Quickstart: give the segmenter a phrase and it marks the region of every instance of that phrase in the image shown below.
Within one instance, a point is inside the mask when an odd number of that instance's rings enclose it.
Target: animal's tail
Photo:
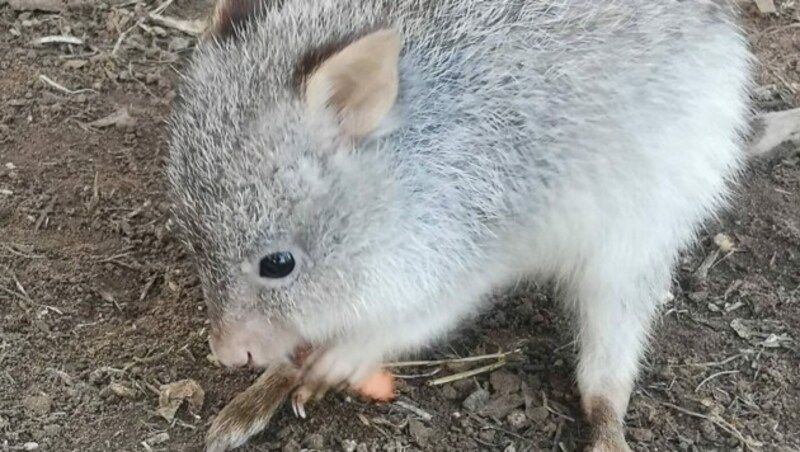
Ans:
[[[291,392],[297,385],[297,368],[288,364],[268,369],[249,387],[244,391],[240,393],[229,403],[223,409],[214,420],[206,436],[206,452],[224,452],[242,445],[250,438],[263,430],[268,424],[279,407],[284,403]]]

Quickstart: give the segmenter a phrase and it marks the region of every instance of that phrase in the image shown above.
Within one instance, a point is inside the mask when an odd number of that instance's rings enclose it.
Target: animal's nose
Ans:
[[[216,337],[212,335],[209,339],[209,344],[213,354],[221,365],[234,368],[243,367],[252,363],[252,354],[248,349],[246,344],[237,343],[226,336]]]
[[[224,328],[214,328],[209,337],[209,344],[212,352],[221,365],[228,367],[241,367],[246,366],[263,367],[273,362],[286,359],[299,342],[298,336],[280,325],[260,319],[249,319],[241,321],[226,323]]]

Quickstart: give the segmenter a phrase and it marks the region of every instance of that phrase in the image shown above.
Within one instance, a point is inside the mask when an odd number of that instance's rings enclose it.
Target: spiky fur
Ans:
[[[177,222],[196,256],[213,323],[257,314],[303,341],[332,344],[328,366],[358,367],[423,347],[478,310],[491,290],[525,277],[553,279],[577,320],[580,351],[578,381],[585,398],[599,396],[609,399],[618,417],[624,412],[652,317],[669,285],[676,255],[693,240],[700,225],[722,206],[743,158],[741,137],[747,123],[750,54],[731,10],[721,1],[624,0],[470,1],[289,0],[236,31],[238,39],[212,40],[199,47],[185,75],[176,109],[170,121],[169,189]],[[346,149],[335,144],[336,124],[306,112],[296,67],[308,52],[387,26],[399,30],[404,40],[400,66],[400,95],[392,114],[396,126],[385,134]],[[306,258],[296,278],[286,286],[265,288],[242,275],[241,262],[288,245],[301,249]]]

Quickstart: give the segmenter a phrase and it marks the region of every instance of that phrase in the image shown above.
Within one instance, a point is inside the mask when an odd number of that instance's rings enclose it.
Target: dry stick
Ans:
[[[63,35],[56,35],[52,36],[47,36],[35,39],[30,43],[33,45],[58,44],[62,44],[83,45],[84,41],[81,39],[73,36]]]
[[[9,270],[9,273],[15,284],[17,288],[20,292],[30,304],[36,305],[51,311],[55,312],[60,315],[63,315],[63,312],[57,308],[47,305],[37,303],[32,300],[24,287],[13,272]]]
[[[55,197],[53,197],[48,204],[42,211],[35,225],[34,230],[37,231],[39,230],[49,214],[53,210],[55,203]],[[39,77],[44,77],[43,75]]]
[[[419,374],[399,374],[393,373],[393,376],[398,379],[411,379],[426,378],[434,376],[442,371],[441,366],[431,371]]]
[[[484,373],[490,372],[506,365],[506,361],[504,359],[493,364],[481,367],[467,371],[458,373],[448,376],[428,381],[427,386],[437,386],[461,380]]]
[[[562,413],[549,405],[545,391],[541,391],[542,402],[542,406],[549,412],[570,422],[575,422],[575,419],[567,415]]]
[[[489,423],[483,419],[476,415],[472,413],[468,413],[469,417],[486,428],[502,432],[503,433],[516,438],[527,443],[531,443],[534,441],[529,438],[524,437],[518,434],[495,425]]]
[[[781,32],[795,28],[800,28],[800,23],[793,23],[787,25],[770,27],[757,34],[757,38],[756,41],[760,40],[762,36],[773,34],[779,32]]]
[[[142,290],[140,294],[139,299],[140,302],[144,301],[155,282],[158,277],[158,275],[152,275],[148,280]]]
[[[384,364],[384,367],[391,368],[413,367],[424,366],[437,366],[445,364],[465,363],[483,361],[495,359],[502,359],[513,354],[521,353],[522,349],[518,348],[507,352],[498,352],[498,353],[473,356],[462,358],[458,358],[431,360],[393,362]]]
[[[92,197],[89,202],[89,211],[93,210],[95,206],[99,203],[99,172],[96,170],[93,185],[93,192]]]
[[[0,286],[0,290],[17,298],[18,298],[24,302],[27,302],[32,304],[32,300],[17,292],[2,286]],[[23,308],[26,305],[22,304]]]
[[[94,90],[89,88],[74,90],[72,90],[56,82],[44,75],[39,75],[39,79],[51,87],[57,90],[65,93],[70,95],[74,95],[86,92],[97,92]]]
[[[205,30],[206,26],[206,22],[202,20],[183,20],[161,15],[154,12],[147,14],[151,20],[163,26],[171,28],[192,36],[200,36]]]
[[[161,14],[175,1],[173,0],[167,0],[161,4],[152,11],[153,14]]]
[[[394,405],[398,406],[407,410],[415,414],[424,420],[427,421],[431,420],[433,417],[431,414],[409,403],[399,400],[394,402]]]
[[[751,441],[744,437],[733,425],[726,421],[718,415],[710,416],[683,408],[668,402],[657,401],[658,403],[690,416],[708,420],[735,437],[744,444],[745,448],[752,451],[761,446],[760,442],[756,441],[756,444],[751,444]]]
[[[3,247],[11,253],[17,256],[30,259],[43,259],[47,257],[43,255],[32,255],[24,253],[16,249],[8,243],[3,243]]]
[[[699,383],[693,392],[697,393],[698,391],[704,384],[713,379],[720,376],[739,373],[739,371],[737,370],[731,370],[727,371],[723,371],[715,373],[706,378]]]
[[[18,290],[30,301],[32,301],[31,300],[27,292],[13,272],[9,270],[9,273],[13,280]]]
[[[798,89],[778,71],[770,67],[767,67],[767,71],[771,74],[782,83],[785,87],[787,89],[794,95],[798,95]]]
[[[718,249],[714,249],[711,253],[708,254],[701,264],[694,273],[694,277],[699,281],[703,281],[707,279],[708,272],[716,260],[719,256],[720,251]]]
[[[94,257],[96,263],[102,263],[111,262],[119,259],[120,258],[128,256],[132,254],[131,250],[126,252],[106,257],[98,256]]]
[[[744,356],[745,355],[741,353],[727,358],[721,361],[716,362],[694,363],[682,364],[672,365],[668,365],[668,367],[720,367],[725,365],[731,362]]]
[[[552,452],[556,452],[564,449],[560,446],[562,444],[560,440],[563,433],[563,429],[564,423],[560,422],[557,426],[556,431],[552,440],[554,444],[552,448]]]
[[[144,19],[139,19],[136,23],[122,32],[119,36],[113,47],[110,56],[115,57],[124,40],[130,32],[144,22]]]
[[[756,156],[766,154],[780,145],[784,142],[794,139],[800,138],[800,108],[776,112],[767,112],[759,114],[754,121],[753,126],[757,131],[752,138],[748,151],[750,154]]]

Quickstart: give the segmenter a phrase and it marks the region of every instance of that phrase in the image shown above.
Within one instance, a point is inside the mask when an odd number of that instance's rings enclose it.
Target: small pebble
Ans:
[[[643,428],[630,428],[629,433],[630,437],[636,441],[642,443],[648,443],[652,441],[654,436],[652,430]]]
[[[443,397],[449,400],[453,400],[458,399],[459,395],[455,388],[451,385],[445,385],[442,389],[442,393]]]
[[[463,403],[464,408],[471,411],[475,412],[479,410],[485,406],[488,402],[490,398],[489,392],[481,388],[476,390],[465,399]]]
[[[43,416],[47,414],[51,411],[52,399],[47,395],[39,395],[35,396],[28,396],[22,399],[22,404],[33,416]]]
[[[189,47],[190,43],[188,39],[178,36],[171,39],[168,45],[168,49],[171,51],[178,51],[183,50]]]
[[[408,427],[410,436],[420,445],[423,446],[427,444],[432,432],[430,428],[425,426],[420,420],[414,419],[409,419]]]
[[[722,253],[727,253],[733,250],[734,248],[733,242],[729,236],[723,233],[718,233],[714,238],[714,242]]]
[[[325,446],[325,438],[321,434],[315,433],[307,435],[303,441],[303,445],[309,448],[317,450],[322,450]]]
[[[475,389],[475,385],[472,381],[468,379],[463,379],[465,380],[460,380],[453,383],[452,386],[461,396],[465,396],[471,393]]]
[[[719,440],[719,434],[716,429],[716,428],[712,422],[705,419],[701,424],[701,432],[703,437],[711,442],[715,442]]]
[[[357,448],[358,444],[355,440],[350,439],[346,439],[342,441],[342,448],[344,452],[355,452]]]
[[[302,448],[298,442],[293,439],[291,439],[285,443],[281,449],[282,452],[301,452]]]
[[[56,424],[48,424],[43,427],[42,431],[44,436],[47,437],[51,437],[55,436],[59,434],[61,430],[60,426]]]
[[[135,399],[136,395],[135,391],[127,386],[119,383],[114,382],[108,385],[109,390],[118,396],[129,399]]]
[[[527,413],[528,417],[535,423],[540,423],[546,420],[549,416],[549,412],[546,407],[542,406],[534,407],[529,409]]]
[[[152,446],[161,444],[167,442],[170,438],[169,434],[165,432],[161,432],[146,439],[145,441],[147,444]]]
[[[38,450],[39,448],[39,444],[35,442],[28,442],[23,444],[23,449],[27,451],[31,451]]]
[[[494,443],[494,442],[496,435],[496,431],[491,429],[487,429],[479,432],[479,437],[482,441],[490,443]]]
[[[528,420],[524,412],[520,410],[514,410],[508,415],[507,420],[510,426],[515,429],[519,429],[523,427],[527,424]]]
[[[522,382],[518,376],[508,371],[500,370],[492,373],[489,378],[493,391],[500,394],[509,394],[519,390]]]

